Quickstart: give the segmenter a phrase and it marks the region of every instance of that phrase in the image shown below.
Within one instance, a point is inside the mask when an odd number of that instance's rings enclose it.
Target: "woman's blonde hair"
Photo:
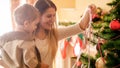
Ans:
[[[51,47],[52,51],[52,57],[54,60],[58,47],[58,34],[56,33],[58,33],[56,28],[57,28],[56,24],[55,24],[52,29],[52,30],[49,31],[48,36],[49,47]]]

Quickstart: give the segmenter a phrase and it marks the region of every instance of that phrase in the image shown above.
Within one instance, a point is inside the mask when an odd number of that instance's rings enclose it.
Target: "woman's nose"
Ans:
[[[55,22],[55,17],[51,17],[51,22]]]

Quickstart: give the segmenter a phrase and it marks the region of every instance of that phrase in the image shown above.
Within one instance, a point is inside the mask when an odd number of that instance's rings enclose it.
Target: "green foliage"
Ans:
[[[91,24],[94,29],[100,29],[103,25],[98,23],[102,22],[100,20],[99,22],[93,23]]]
[[[113,14],[105,14],[103,17],[103,21],[105,22],[109,22],[114,19],[115,19],[115,18]]]
[[[117,40],[108,40],[107,43],[106,43],[102,45],[101,46],[102,50],[101,48],[103,55],[104,53],[104,57],[106,61],[107,61],[105,65],[108,67],[106,68],[109,68],[119,65],[120,61],[120,39],[115,39]],[[100,57],[100,52],[97,56],[97,58]],[[107,52],[106,53],[106,51],[107,51]]]
[[[106,68],[111,68],[112,66],[112,68],[118,65],[119,65],[120,61],[120,56],[119,58],[114,56],[114,52],[113,54],[108,54],[106,58],[108,59],[106,59],[107,61],[106,66],[108,67]]]
[[[103,17],[101,21],[98,22],[100,23],[94,22],[92,25],[94,30],[95,30],[97,31],[93,33],[94,35],[103,39],[107,41],[107,42],[102,44],[101,47],[102,53],[106,61],[106,64],[105,64],[107,68],[115,68],[113,67],[119,68],[120,66],[118,66],[120,63],[120,31],[118,30],[114,31],[109,28],[109,23],[114,19],[120,20],[120,0],[114,0],[110,3],[107,3],[107,5],[112,7],[112,9],[107,14],[103,15]],[[99,50],[98,53],[96,56],[97,58],[101,57],[100,54]],[[117,66],[119,67],[116,67]]]
[[[118,40],[110,40],[106,42],[108,43],[103,44],[102,47],[103,50],[111,50],[115,49],[120,50],[120,39],[116,39]]]
[[[83,40],[83,34],[81,33],[77,35],[79,36],[78,37]]]
[[[90,57],[90,68],[95,68],[95,65],[96,59],[92,57],[85,54],[82,54],[80,60],[84,65],[88,66],[88,57]]]
[[[114,0],[111,2],[106,4],[109,6],[113,6],[114,5],[115,6],[119,0],[117,1],[118,0]]]
[[[114,0],[110,3],[107,3],[107,5],[112,7],[111,11],[110,9],[110,14],[112,15],[111,18],[113,16],[112,20],[113,19],[120,19],[120,7],[119,9],[120,5],[120,0]]]
[[[66,26],[72,25],[76,23],[77,22],[59,22],[59,25]]]

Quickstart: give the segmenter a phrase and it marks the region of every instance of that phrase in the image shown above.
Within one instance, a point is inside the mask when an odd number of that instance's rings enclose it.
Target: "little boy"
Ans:
[[[22,5],[16,8],[16,10],[14,12],[14,18],[16,22],[17,25],[15,31],[14,31],[7,33],[0,37],[0,46],[2,53],[2,60],[9,66],[7,67],[14,68],[40,68],[40,57],[36,56],[39,54],[35,46],[34,39],[34,34],[33,34],[37,27],[37,23],[38,24],[40,20],[39,17],[40,19],[40,14],[38,10],[31,5],[27,4],[23,4],[25,5]]]

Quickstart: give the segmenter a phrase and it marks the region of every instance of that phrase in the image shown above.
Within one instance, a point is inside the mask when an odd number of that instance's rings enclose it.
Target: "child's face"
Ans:
[[[34,21],[30,22],[29,23],[27,26],[27,30],[31,33],[35,31],[40,20],[40,18],[38,16]]]

